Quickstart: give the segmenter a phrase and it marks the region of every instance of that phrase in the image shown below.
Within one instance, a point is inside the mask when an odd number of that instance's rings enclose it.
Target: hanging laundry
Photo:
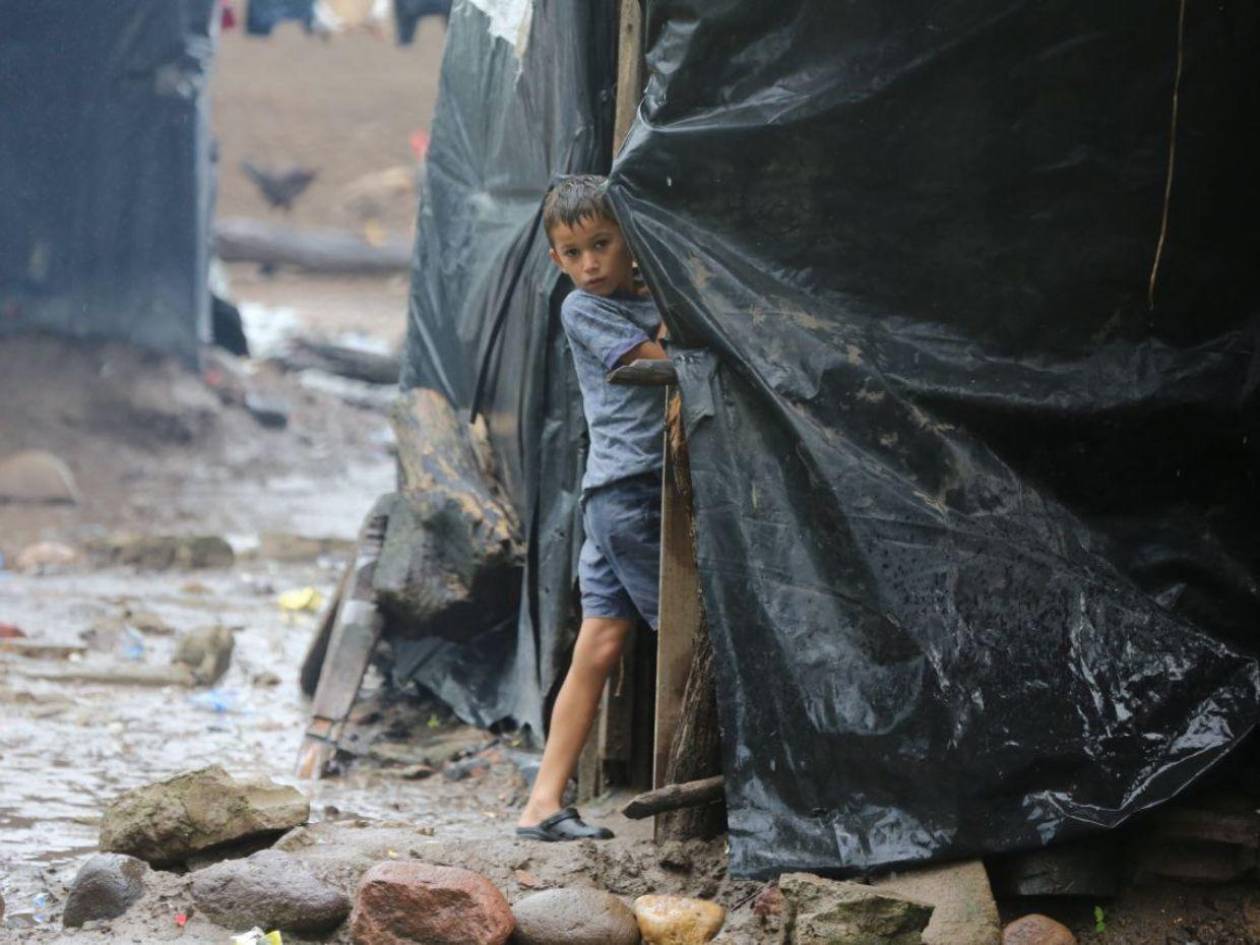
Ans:
[[[301,22],[305,28],[310,29],[314,18],[314,0],[249,0],[246,21],[246,31],[252,35],[269,36],[275,26],[286,20],[295,20]]]
[[[394,0],[394,8],[397,45],[410,45],[413,41],[420,20],[426,16],[439,15],[448,21],[451,7],[451,0]]]

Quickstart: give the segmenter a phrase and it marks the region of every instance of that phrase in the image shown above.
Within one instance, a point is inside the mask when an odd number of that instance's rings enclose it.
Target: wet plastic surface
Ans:
[[[518,626],[491,629],[457,653],[448,645],[430,662],[426,651],[408,647],[427,686],[437,687],[465,719],[484,724],[510,717],[541,731],[544,700],[564,668],[572,641],[571,596],[581,535],[577,508],[584,457],[584,429],[579,392],[557,314],[562,296],[538,221],[541,196],[554,172],[606,172],[610,150],[616,26],[612,5],[568,0],[534,6],[527,39],[514,45],[493,35],[488,16],[469,2],[452,8],[419,224],[402,386],[441,390],[460,410],[485,417],[510,499],[519,511],[529,545],[522,612]]]
[[[848,873],[915,861],[1029,847],[1117,823],[1176,794],[1249,733],[1257,718],[1258,549],[1256,346],[1260,294],[1251,275],[1258,228],[1254,107],[1260,15],[1244,3],[1187,8],[1168,232],[1151,299],[1147,296],[1162,220],[1179,31],[1177,3],[1086,7],[989,1],[951,4],[648,3],[649,83],[641,117],[615,167],[613,198],[674,337],[692,350],[678,356],[696,497],[699,568],[717,655],[734,871],[762,876],[796,868]]]
[[[206,88],[218,5],[212,0],[149,0],[128,5],[34,4],[6,13],[0,33],[0,127],[0,244],[0,333],[39,330],[72,336],[120,340],[192,359],[208,328],[210,298],[206,287],[212,181]]]
[[[718,661],[734,873],[763,876],[794,869],[846,874],[926,860],[1027,848],[1118,824],[1179,792],[1249,734],[1260,711],[1257,383],[1260,290],[1251,274],[1260,218],[1254,113],[1260,13],[1245,3],[1145,5],[962,3],[647,2],[649,84],[638,122],[615,166],[611,195],[675,340],[695,489],[701,586]],[[556,290],[534,214],[551,172],[598,169],[607,64],[593,58],[608,28],[561,3],[538,11],[523,62],[463,5],[453,19],[421,223],[405,384],[432,386],[485,416],[530,538],[527,606],[518,629],[515,666],[480,703],[533,725],[563,657],[577,533],[573,514],[581,462],[579,401],[556,333]],[[1165,199],[1174,90],[1178,106],[1170,200]]]

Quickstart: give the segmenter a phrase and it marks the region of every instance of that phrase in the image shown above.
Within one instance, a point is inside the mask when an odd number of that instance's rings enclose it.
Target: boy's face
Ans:
[[[548,234],[551,242],[550,257],[570,278],[576,286],[595,295],[608,296],[615,293],[634,294],[634,285],[631,255],[617,223],[602,216],[593,216],[580,220],[573,228],[561,223],[554,226]]]

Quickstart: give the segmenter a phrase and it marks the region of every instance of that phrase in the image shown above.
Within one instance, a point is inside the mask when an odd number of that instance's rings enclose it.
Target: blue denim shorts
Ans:
[[[657,629],[660,561],[661,477],[659,473],[650,473],[610,483],[583,496],[583,519],[586,537],[581,552],[578,571],[583,617],[643,618],[653,629]]]

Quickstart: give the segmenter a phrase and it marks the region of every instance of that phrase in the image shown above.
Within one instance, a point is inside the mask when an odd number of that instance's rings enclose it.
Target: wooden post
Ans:
[[[634,119],[642,96],[643,82],[642,13],[639,0],[620,0],[619,54],[616,107],[614,127],[613,150],[614,155],[619,151]]]
[[[597,715],[579,760],[577,775],[579,802],[585,803],[613,784],[633,784],[637,768],[636,757],[645,748],[635,745],[634,735],[637,703],[642,703],[643,681],[636,676],[635,667],[642,661],[636,658],[633,637],[627,644],[619,665],[604,692]],[[643,60],[642,41],[642,15],[639,0],[620,0],[618,75],[612,149],[614,154],[619,150],[635,117],[642,91]]]

